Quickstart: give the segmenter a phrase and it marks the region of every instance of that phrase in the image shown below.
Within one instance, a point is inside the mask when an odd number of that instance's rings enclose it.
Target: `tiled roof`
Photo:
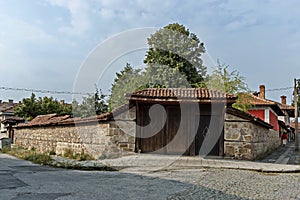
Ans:
[[[231,94],[228,94],[214,90],[203,88],[147,88],[149,89],[142,90],[135,92],[131,93],[127,93],[125,96],[131,100],[140,99],[138,100],[144,99],[142,100],[153,99],[163,99],[164,101],[171,100],[192,100],[190,101],[197,100],[206,100],[210,101],[215,100],[230,100],[234,101],[237,97]]]
[[[13,112],[14,107],[18,105],[18,103],[14,103],[12,104],[8,102],[1,102],[0,105],[0,112]]]
[[[104,113],[102,114],[84,118],[72,118],[68,115],[63,116],[59,116],[56,114],[40,115],[36,117],[31,121],[28,123],[23,123],[16,126],[18,128],[25,127],[38,126],[59,125],[71,125],[85,123],[96,123],[101,121],[105,121],[112,120],[114,115],[117,115],[129,109],[132,105],[127,104],[121,105],[123,106],[118,107],[111,112]]]
[[[69,118],[71,117],[68,115],[63,116],[59,116],[56,114],[48,114],[46,115],[39,115],[32,120],[28,123],[23,123],[18,125],[17,127],[21,127],[36,126],[50,125],[59,123],[60,122]]]
[[[277,104],[273,101],[272,101],[265,99],[259,97],[252,94],[246,93],[244,93],[240,95],[241,101],[244,103],[248,103],[254,105],[262,106],[267,105],[265,106],[270,105],[275,105]]]
[[[250,121],[254,123],[267,128],[272,129],[273,127],[272,125],[266,122],[265,122],[258,117],[255,116],[251,114],[234,108],[230,107],[228,108],[226,108],[226,113],[234,115],[239,117]]]
[[[259,97],[252,94],[240,94],[243,96],[241,96],[245,102],[255,105],[278,105],[280,109],[285,110],[294,110],[294,107],[290,105],[284,104],[271,100],[267,99],[263,99]]]
[[[12,117],[6,118],[6,119],[1,121],[1,123],[4,123],[2,124],[7,123],[22,123],[26,120],[25,119],[20,117],[14,116]]]
[[[46,115],[39,115],[30,121],[28,124],[33,125],[41,124],[45,123],[50,119],[58,115],[56,114],[48,114]]]
[[[243,93],[239,95],[240,101],[240,103],[250,104],[256,107],[263,106],[268,106],[272,108],[277,114],[281,116],[284,115],[280,107],[279,106],[280,103],[270,100],[261,98],[252,94],[248,93]]]

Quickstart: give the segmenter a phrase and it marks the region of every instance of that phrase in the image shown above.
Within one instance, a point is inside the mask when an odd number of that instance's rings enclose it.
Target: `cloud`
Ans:
[[[60,28],[60,31],[67,34],[72,35],[79,36],[83,34],[90,29],[91,25],[89,16],[88,15],[89,10],[90,12],[90,7],[87,1],[81,0],[49,0],[50,4],[53,6],[59,6],[64,8],[68,10],[71,16],[71,20],[69,25]]]
[[[56,41],[55,37],[52,36],[36,26],[20,19],[16,19],[11,17],[1,16],[0,17],[0,26],[2,30],[0,41],[0,42],[14,44],[27,42],[39,44],[52,43]]]

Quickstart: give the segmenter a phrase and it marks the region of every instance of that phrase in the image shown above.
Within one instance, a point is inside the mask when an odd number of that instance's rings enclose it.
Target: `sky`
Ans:
[[[74,91],[78,89],[83,90],[78,92],[92,92],[93,85],[87,89],[75,87],[86,63],[90,60],[96,50],[108,44],[112,45],[101,51],[101,57],[111,58],[105,65],[105,73],[98,77],[97,85],[104,93],[108,93],[115,74],[121,70],[128,61],[134,66],[142,65],[147,46],[146,39],[148,34],[171,23],[178,22],[197,35],[206,48],[204,63],[208,68],[214,67],[217,60],[230,66],[229,70],[236,70],[245,77],[245,81],[252,91],[258,91],[259,85],[264,84],[267,90],[290,88],[284,90],[266,91],[266,97],[279,102],[281,95],[286,95],[289,104],[292,99],[293,78],[300,78],[299,62],[300,44],[300,1],[296,0],[196,0],[183,1],[175,0],[126,0],[9,0],[0,0],[0,89],[0,99],[4,100],[13,99],[17,101],[30,96],[31,92],[27,91],[4,90],[3,87],[58,91]],[[125,36],[123,45],[128,45],[129,51],[124,54],[117,54],[112,58],[106,55],[119,49],[117,41],[132,30],[139,33],[139,39],[143,39],[145,45],[138,43],[134,37]],[[73,97],[68,94],[53,94],[35,93],[39,96],[50,95],[58,99],[64,99],[70,102]],[[97,65],[105,64],[101,59]],[[133,45],[136,41],[141,48]],[[138,30],[146,30],[142,34]],[[83,77],[88,80],[93,78]]]

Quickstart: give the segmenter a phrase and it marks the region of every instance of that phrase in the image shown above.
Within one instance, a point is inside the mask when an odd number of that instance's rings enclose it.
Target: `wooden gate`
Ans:
[[[167,113],[166,122],[160,121],[162,113],[156,113],[156,117],[154,116],[152,124],[162,128],[153,135],[153,129],[143,129],[150,123],[149,110],[151,104],[144,104],[137,109],[137,123],[139,126],[137,127],[136,148],[137,153],[139,150],[143,153],[175,154],[182,155],[198,155],[205,137],[209,134],[208,130],[210,125],[211,115],[198,115],[192,112],[181,113],[180,106],[172,105],[163,105]],[[220,136],[221,140],[218,138],[216,143],[210,152],[211,155],[221,155],[223,150],[222,148],[223,139],[223,135]],[[198,127],[198,129],[192,128],[190,127]],[[198,122],[198,126],[194,125]]]

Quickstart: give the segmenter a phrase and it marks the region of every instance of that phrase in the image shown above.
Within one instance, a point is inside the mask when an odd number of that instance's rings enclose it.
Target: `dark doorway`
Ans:
[[[196,117],[196,120],[199,119],[199,124],[195,140],[195,154],[198,155],[200,154],[200,148],[202,153],[207,151],[207,155],[216,156],[224,155],[223,154],[223,139],[224,135],[223,130],[223,126],[222,121],[218,121],[221,119],[221,116],[212,118],[212,116],[210,115],[198,115],[198,117]],[[208,148],[206,149],[201,149],[201,147],[204,148]],[[209,127],[211,126],[215,126],[213,128]]]

